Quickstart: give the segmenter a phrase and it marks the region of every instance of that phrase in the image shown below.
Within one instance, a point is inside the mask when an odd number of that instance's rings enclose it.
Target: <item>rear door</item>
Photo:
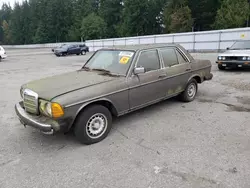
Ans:
[[[170,97],[179,93],[183,91],[185,88],[189,78],[191,75],[191,66],[189,60],[179,48],[173,47],[165,47],[159,49],[160,56],[164,66],[164,70],[167,76],[165,80],[164,87],[166,88],[165,95],[166,97]]]

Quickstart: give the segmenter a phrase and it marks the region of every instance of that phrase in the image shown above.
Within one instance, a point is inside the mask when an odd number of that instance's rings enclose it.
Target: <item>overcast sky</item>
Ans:
[[[6,3],[10,3],[11,6],[13,6],[15,2],[21,2],[24,0],[0,0],[0,5],[1,7],[4,2]]]

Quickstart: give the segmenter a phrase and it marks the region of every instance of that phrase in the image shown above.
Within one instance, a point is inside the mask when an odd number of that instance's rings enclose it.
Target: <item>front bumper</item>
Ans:
[[[18,117],[21,123],[26,127],[26,125],[33,127],[40,130],[41,131],[46,134],[53,134],[56,128],[57,130],[59,127],[58,123],[53,120],[46,118],[48,117],[35,116],[30,114],[25,111],[23,107],[22,102],[19,103],[15,105],[15,110]]]
[[[250,62],[233,61],[216,61],[217,64],[223,66],[223,67],[238,68],[250,68]]]

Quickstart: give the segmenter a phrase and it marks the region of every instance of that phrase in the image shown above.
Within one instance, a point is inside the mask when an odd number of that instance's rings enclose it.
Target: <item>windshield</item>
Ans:
[[[111,50],[99,50],[101,51],[97,51],[95,54],[88,62],[83,68],[91,70],[95,70],[104,71],[125,76],[126,75],[131,63],[133,57],[135,52],[131,51]]]
[[[230,49],[232,50],[243,49],[250,49],[250,41],[238,41],[234,43]]]

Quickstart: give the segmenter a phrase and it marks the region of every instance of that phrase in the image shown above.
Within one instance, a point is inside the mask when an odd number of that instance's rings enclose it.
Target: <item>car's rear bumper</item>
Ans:
[[[207,81],[212,80],[213,76],[213,75],[214,74],[210,73],[204,77],[204,81]]]
[[[19,103],[15,105],[15,110],[18,117],[21,123],[26,127],[26,125],[33,127],[40,130],[41,131],[46,134],[52,134],[54,133],[54,129],[53,126],[59,126],[56,122],[48,119],[49,118],[36,116],[30,114],[26,112],[22,106],[22,103]]]
[[[3,55],[0,55],[2,59],[8,58],[7,57],[7,55],[5,54],[1,54]]]
[[[239,61],[216,61],[217,64],[222,66],[222,67],[237,68],[250,68],[250,62],[247,62],[243,61],[245,62]]]

